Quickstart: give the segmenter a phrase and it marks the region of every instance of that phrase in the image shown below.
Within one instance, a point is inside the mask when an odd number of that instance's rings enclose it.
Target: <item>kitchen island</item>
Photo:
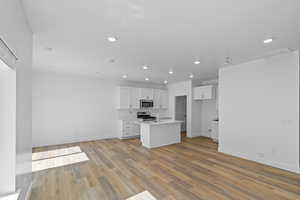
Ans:
[[[140,136],[143,147],[144,146],[148,148],[152,148],[173,144],[180,143],[181,141],[181,121],[171,120],[161,120],[163,121],[158,121],[140,122]]]

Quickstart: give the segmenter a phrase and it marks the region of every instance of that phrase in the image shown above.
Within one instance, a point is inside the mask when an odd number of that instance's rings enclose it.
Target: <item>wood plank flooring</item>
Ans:
[[[295,200],[300,199],[300,175],[220,153],[217,152],[217,145],[209,139],[201,137],[189,139],[183,136],[182,143],[149,150],[141,146],[138,139],[121,140],[117,139],[111,139],[47,147],[34,149],[35,152],[74,146],[79,146],[88,156],[90,161],[38,172],[34,173],[31,200],[120,200],[124,200],[146,190],[159,200],[255,200]]]

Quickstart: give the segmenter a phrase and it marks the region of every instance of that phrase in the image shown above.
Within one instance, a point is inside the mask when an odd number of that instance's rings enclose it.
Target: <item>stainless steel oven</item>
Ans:
[[[153,100],[151,100],[141,99],[140,102],[140,108],[153,108]]]

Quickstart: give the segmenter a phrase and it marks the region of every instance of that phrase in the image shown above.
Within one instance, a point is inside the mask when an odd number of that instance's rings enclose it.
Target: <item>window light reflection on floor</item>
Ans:
[[[32,160],[38,160],[43,159],[56,157],[60,156],[73,154],[76,153],[82,152],[80,147],[79,146],[75,146],[73,147],[58,149],[57,149],[46,151],[32,153]]]
[[[153,196],[152,196],[150,192],[146,191],[142,192],[138,194],[127,199],[125,200],[158,200]]]
[[[33,153],[32,160],[32,171],[35,172],[52,168],[64,166],[82,162],[86,161],[90,160],[89,159],[85,153],[81,151],[80,147],[76,146],[78,147],[73,147],[61,149],[47,151],[41,152]]]

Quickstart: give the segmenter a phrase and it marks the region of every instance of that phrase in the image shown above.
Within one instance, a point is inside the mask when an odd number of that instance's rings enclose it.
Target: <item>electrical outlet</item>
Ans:
[[[212,132],[212,129],[208,129],[208,132]]]

